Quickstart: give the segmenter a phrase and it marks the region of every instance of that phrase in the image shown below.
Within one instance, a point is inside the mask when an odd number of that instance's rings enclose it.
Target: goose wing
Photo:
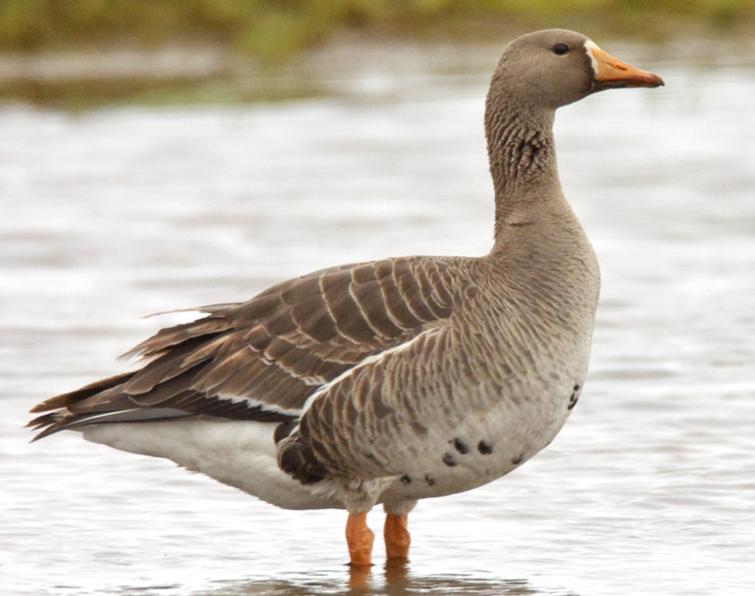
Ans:
[[[390,259],[330,268],[277,284],[247,302],[213,305],[200,309],[207,315],[195,321],[163,329],[126,354],[141,357],[147,363],[140,369],[105,379],[38,404],[31,412],[47,412],[29,423],[41,430],[36,439],[66,428],[95,423],[138,421],[200,415],[277,422],[297,420],[310,396],[371,356],[402,345],[452,314],[455,294],[450,259],[427,257]]]

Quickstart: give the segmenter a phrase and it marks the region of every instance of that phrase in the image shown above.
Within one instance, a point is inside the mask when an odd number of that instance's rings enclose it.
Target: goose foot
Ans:
[[[374,533],[366,526],[366,512],[351,513],[348,518],[346,526],[346,536],[350,557],[350,563],[352,567],[368,567],[372,564],[371,559],[372,548],[374,539]]]
[[[384,538],[387,558],[390,560],[406,560],[408,556],[411,539],[408,529],[408,514],[404,513],[403,514],[387,513],[384,528]]]

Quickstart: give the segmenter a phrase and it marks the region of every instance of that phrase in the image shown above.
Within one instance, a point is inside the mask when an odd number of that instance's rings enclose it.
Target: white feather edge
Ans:
[[[241,395],[223,394],[222,393],[210,397],[212,398],[234,403],[245,403],[250,408],[259,407],[263,411],[278,413],[289,416],[298,417],[302,414],[303,410],[299,409],[292,409],[280,407],[275,404],[262,401]]]

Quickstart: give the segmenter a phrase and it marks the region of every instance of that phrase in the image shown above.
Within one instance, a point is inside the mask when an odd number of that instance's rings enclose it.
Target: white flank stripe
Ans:
[[[257,400],[256,399],[240,395],[224,394],[218,394],[210,397],[234,403],[244,403],[250,408],[258,407],[263,410],[296,417],[300,416],[303,410],[283,408],[274,404]]]

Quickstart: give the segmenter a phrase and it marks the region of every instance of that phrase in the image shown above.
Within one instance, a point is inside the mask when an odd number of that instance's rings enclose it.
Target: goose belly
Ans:
[[[234,487],[280,507],[294,509],[341,508],[341,503],[316,488],[304,486],[279,469],[273,434],[276,424],[249,421],[173,420],[162,422],[100,424],[81,428],[85,440],[107,445],[123,451],[168,459],[189,470],[202,473],[220,482]]]
[[[540,386],[541,397],[528,401],[514,402],[505,398],[482,414],[469,414],[455,426],[433,431],[432,438],[412,462],[385,492],[381,500],[396,501],[442,496],[469,490],[490,482],[514,470],[549,444],[564,425],[581,389],[575,382],[567,386],[545,390]]]

